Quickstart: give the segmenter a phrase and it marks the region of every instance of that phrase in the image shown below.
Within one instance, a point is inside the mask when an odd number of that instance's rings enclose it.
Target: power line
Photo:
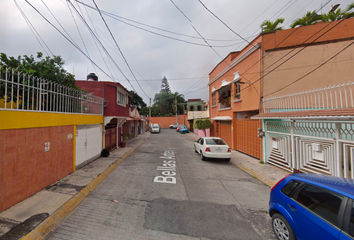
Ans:
[[[231,31],[239,37],[248,43],[250,43],[249,41],[244,38],[239,34],[232,29],[224,22],[210,10],[209,10],[201,0],[198,0],[207,11],[208,11],[216,18],[222,23]]]
[[[78,46],[73,42],[66,36],[55,26],[36,8],[30,3],[29,4],[28,0],[25,0],[25,2],[31,6],[42,18],[54,28],[70,43],[77,49],[90,61],[98,67],[102,72],[106,74],[106,76],[107,76],[114,81],[113,77],[108,74],[98,65]]]
[[[340,20],[340,21],[322,34],[316,38],[311,42],[307,44],[303,47],[297,52],[295,53],[284,61],[278,65],[270,71],[268,72],[264,75],[261,77],[263,78],[273,72],[273,71],[281,66],[294,57],[305,49],[313,43],[318,39],[324,35],[337,26],[345,20]],[[302,44],[304,44],[307,40],[311,38],[326,27],[330,25],[329,24],[325,24],[327,25],[317,32],[312,35],[311,36],[311,37],[305,40]],[[252,83],[248,86],[241,90],[242,91],[253,85],[257,82],[261,80],[261,78],[258,78],[257,80]],[[279,60],[275,61],[278,62]],[[283,58],[282,56],[281,60]],[[268,66],[267,70],[269,68]],[[274,65],[273,63],[272,65]]]
[[[199,32],[194,26],[192,22],[184,13],[173,1],[174,0],[170,0],[171,2],[183,15],[190,23],[192,27],[197,33],[204,41],[214,52],[217,55],[222,59],[223,59],[219,53],[215,51],[215,50],[207,41]]]
[[[328,59],[327,60],[304,75],[295,80],[289,84],[273,92],[266,95],[264,95],[264,97],[278,92],[292,85],[301,80],[307,76],[311,74],[326,64],[331,60],[333,59],[341,53],[347,49],[352,45],[354,44],[354,41],[351,42],[351,43],[346,46],[341,50]]]
[[[18,4],[16,0],[14,0],[16,6],[25,20],[31,31],[34,35],[36,38],[38,42],[46,53],[49,57],[49,55],[45,48],[42,44],[39,38],[41,39],[43,43],[47,48],[52,55],[53,57],[54,55],[43,39],[42,39],[40,35],[25,14]]]
[[[109,27],[104,18],[95,1],[96,0],[92,0],[96,7],[103,21],[116,45],[124,60],[130,71],[134,78],[137,82],[139,86],[146,96],[147,97],[149,98],[147,94],[145,92],[141,86],[139,82],[136,78],[132,70],[125,57],[118,44]],[[127,79],[129,83],[131,82]]]
[[[182,42],[190,44],[199,46],[208,47],[208,45],[204,44],[197,43],[185,40],[172,37],[168,36],[158,33],[142,28],[126,22],[117,18],[112,16],[113,14],[108,15],[108,16],[116,20],[125,24],[141,30],[158,36]],[[212,47],[216,48],[217,47],[222,47],[220,48],[235,46],[242,44],[240,43],[235,43],[237,44],[232,44],[225,46],[216,45],[212,45]],[[89,5],[82,3],[77,0],[73,0],[80,3],[90,8],[94,8]],[[101,10],[101,12],[105,13],[105,12]],[[94,10],[98,11],[95,9],[94,9]],[[250,38],[252,37],[251,35]]]
[[[120,16],[116,14],[111,13],[107,11],[100,9],[102,13],[108,16],[117,20],[119,20],[116,18],[124,19],[124,20],[139,24],[147,27],[162,31],[177,35],[198,39],[202,39],[202,38],[185,34],[179,33],[164,29],[156,27],[143,23],[133,20]],[[230,40],[215,39],[205,38],[206,40],[211,41],[239,41],[234,39]],[[92,9],[97,11],[97,10],[89,5],[79,1],[80,0],[73,0]],[[252,36],[248,37],[246,38],[251,38]],[[127,22],[121,21],[125,23]]]

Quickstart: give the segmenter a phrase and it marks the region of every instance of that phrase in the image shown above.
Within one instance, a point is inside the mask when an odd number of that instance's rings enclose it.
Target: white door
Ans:
[[[86,161],[97,158],[100,156],[102,148],[102,126],[99,124],[95,125],[83,125],[77,126],[76,147],[76,166],[80,165]]]
[[[95,126],[87,129],[87,159],[88,159],[92,158],[101,153],[102,147],[102,136],[101,125],[99,126]]]
[[[86,155],[87,157],[86,150],[86,129],[77,129],[76,134],[77,134],[76,139],[76,166],[82,163],[87,160]]]

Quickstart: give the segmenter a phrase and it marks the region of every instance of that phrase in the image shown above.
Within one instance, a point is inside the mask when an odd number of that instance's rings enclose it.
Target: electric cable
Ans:
[[[147,97],[149,98],[147,94],[146,94],[144,90],[141,86],[139,82],[136,78],[132,70],[123,53],[117,42],[110,29],[102,14],[97,5],[95,1],[96,0],[92,0],[96,7],[103,21],[116,45],[124,60],[130,71],[134,78],[137,82],[139,86],[146,96]],[[127,79],[129,83],[131,82]]]
[[[48,46],[37,31],[30,21],[26,15],[23,11],[18,4],[16,0],[14,0],[16,6],[25,20],[31,31],[33,33],[37,40],[40,45],[43,49],[47,55],[48,57],[49,55],[45,48],[42,44],[40,40],[38,39],[40,38],[51,54],[53,57],[54,55]]]

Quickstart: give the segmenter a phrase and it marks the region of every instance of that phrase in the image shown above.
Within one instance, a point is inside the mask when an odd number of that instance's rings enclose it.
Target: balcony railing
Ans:
[[[32,111],[49,112],[72,113],[94,114],[103,115],[103,107],[104,99],[67,86],[36,77],[31,76],[27,74],[19,72],[14,69],[6,68],[0,65],[0,110],[19,110]]]
[[[307,91],[265,99],[263,99],[263,108],[265,113],[274,112],[302,111],[311,110],[333,109],[350,108],[354,108],[353,90],[354,92],[354,81],[349,83],[340,84],[332,86],[320,88]]]

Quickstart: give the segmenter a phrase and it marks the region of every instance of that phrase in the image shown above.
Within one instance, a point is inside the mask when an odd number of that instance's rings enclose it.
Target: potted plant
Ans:
[[[234,97],[236,99],[240,99],[240,94],[238,93],[239,94],[235,94]]]
[[[125,147],[126,146],[126,142],[130,139],[130,134],[128,133],[122,133],[123,142],[122,140],[121,145],[121,147]]]

